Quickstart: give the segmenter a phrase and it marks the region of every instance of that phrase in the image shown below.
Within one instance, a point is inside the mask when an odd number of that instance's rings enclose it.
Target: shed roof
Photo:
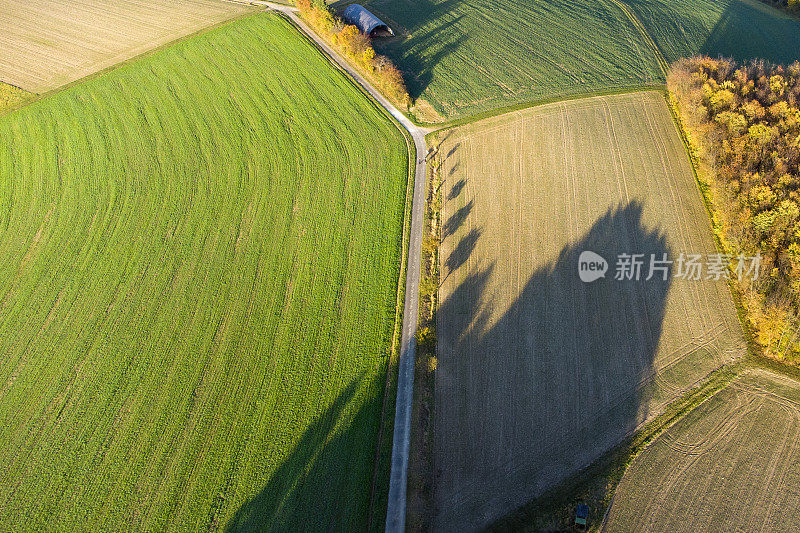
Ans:
[[[370,36],[374,30],[383,29],[393,36],[393,33],[389,26],[382,21],[360,4],[350,4],[343,12],[343,17],[347,23],[355,25],[363,33]]]

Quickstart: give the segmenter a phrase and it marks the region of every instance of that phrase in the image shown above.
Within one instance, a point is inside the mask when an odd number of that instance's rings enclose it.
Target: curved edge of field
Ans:
[[[427,150],[425,130],[421,129],[382,94],[349,63],[297,16],[294,9],[263,2],[282,16],[375,106],[397,127],[404,136],[407,145],[409,161],[414,160],[414,165],[408,164],[408,182],[403,239],[403,255],[398,289],[396,333],[388,374],[382,411],[382,421],[375,461],[375,473],[371,490],[368,529],[381,530],[381,517],[385,518],[387,530],[403,529],[405,514],[410,435],[408,430],[413,402],[412,395],[407,392],[413,388],[413,376],[416,322],[403,323],[403,316],[416,314],[422,227],[421,223],[424,198],[422,192],[425,183],[427,156],[420,158],[418,154]],[[392,405],[395,411],[395,416],[388,420],[387,413],[392,412]],[[386,438],[387,433],[392,433],[392,438]],[[409,284],[411,292],[407,293]]]
[[[148,58],[144,58],[140,61],[128,63],[120,67],[116,68],[111,72],[107,73],[107,77],[99,76],[92,79],[84,84],[79,84],[39,100],[30,107],[26,107],[11,115],[2,118],[6,121],[19,121],[26,117],[32,113],[59,112],[63,111],[55,108],[48,110],[48,106],[52,107],[56,104],[49,104],[50,99],[58,99],[63,105],[63,100],[68,100],[70,104],[68,107],[77,109],[88,105],[87,99],[92,97],[88,92],[102,88],[109,83],[117,83],[121,87],[125,87],[129,90],[125,97],[128,104],[125,108],[126,110],[131,107],[131,103],[135,103],[140,100],[145,101],[153,97],[154,94],[160,94],[159,91],[153,91],[153,94],[148,93],[146,89],[142,89],[136,82],[141,82],[141,79],[137,79],[141,74],[141,70],[145,68],[156,68],[162,74],[169,71],[169,67],[164,71],[164,65],[165,57],[169,57],[177,60],[179,55],[188,52],[194,46],[196,42],[205,42],[208,40],[218,40],[228,33],[234,31],[238,23],[226,22],[225,27],[203,32],[203,36],[198,36],[199,41],[184,42],[177,45],[168,47],[159,52],[165,55],[157,57],[147,53]],[[398,309],[397,302],[402,299],[403,289],[404,291],[402,274],[405,268],[405,263],[403,260],[407,253],[408,227],[409,222],[407,214],[410,206],[410,196],[408,192],[411,185],[409,178],[412,166],[410,163],[410,150],[408,150],[408,139],[403,129],[399,127],[395,121],[381,108],[374,103],[371,99],[363,100],[363,90],[356,84],[344,73],[336,69],[332,70],[340,73],[335,77],[339,77],[340,83],[345,83],[351,88],[358,89],[352,93],[362,102],[361,108],[381,109],[376,115],[380,115],[381,120],[389,119],[386,123],[388,127],[399,132],[396,139],[404,138],[406,143],[405,147],[402,151],[402,158],[405,162],[405,170],[403,173],[405,181],[402,182],[403,197],[398,196],[398,237],[398,247],[396,251],[398,255],[398,261],[392,275],[394,278],[392,285],[398,283],[392,297],[393,303],[391,307],[394,319],[392,322],[392,332],[390,336],[391,340],[387,345],[387,349],[391,351],[392,343],[396,347],[396,340],[398,325],[398,320],[402,315],[402,309]],[[374,448],[366,442],[360,442],[364,439],[359,439],[360,446],[367,445],[370,449],[370,460],[363,461],[359,462],[359,466],[356,471],[361,472],[367,469],[371,472],[369,478],[372,482],[371,489],[368,482],[359,485],[363,487],[364,495],[368,500],[368,508],[363,516],[354,517],[347,514],[352,510],[355,503],[353,500],[353,494],[332,494],[331,497],[336,497],[342,499],[342,504],[341,509],[337,510],[336,516],[315,516],[313,510],[307,513],[308,524],[315,523],[328,520],[329,525],[341,520],[352,525],[363,522],[364,526],[371,525],[374,530],[378,530],[383,517],[381,515],[383,511],[380,507],[385,506],[385,498],[380,492],[383,488],[383,483],[379,480],[380,472],[386,470],[385,461],[382,462],[381,447],[385,449],[387,440],[390,444],[390,439],[384,439],[382,443],[376,441]],[[54,244],[53,237],[53,233],[55,226],[66,221],[58,216],[52,215],[51,211],[55,209],[54,213],[59,213],[60,208],[47,207],[40,212],[35,212],[45,218],[35,224],[34,230],[39,226],[39,236],[33,236],[26,233],[18,237],[23,239],[36,237],[36,253],[31,255],[31,259],[24,262],[25,268],[33,268],[42,259],[48,255],[47,250],[52,250]],[[193,102],[195,99],[202,102],[210,99],[213,106],[225,106],[234,105],[233,111],[229,116],[239,119],[244,119],[241,115],[235,112],[236,106],[241,105],[245,105],[249,106],[252,103],[250,99],[254,97],[253,95],[243,95],[240,90],[241,86],[237,85],[235,89],[229,86],[225,87],[217,87],[223,89],[222,91],[216,90],[203,90],[193,87],[191,97],[178,99],[183,102]],[[395,372],[391,355],[390,353],[384,371],[380,372],[382,384],[380,386],[380,390],[384,392],[380,396],[380,402],[378,405],[378,412],[385,412],[387,405],[391,406],[392,394],[388,394],[394,379],[393,375]],[[224,518],[226,508],[230,510],[232,505],[236,504],[236,498],[215,498],[212,507],[213,510],[210,515],[211,522],[213,527],[219,528],[225,523]],[[66,309],[65,305],[59,305],[62,299],[60,294],[49,316],[45,318],[45,325],[38,334],[49,336],[48,331],[57,327],[61,320],[60,316]],[[25,382],[29,381],[30,376],[25,376],[25,373],[19,373],[15,371],[14,376],[11,382],[11,388],[8,388],[9,382],[6,383],[3,396],[5,407],[7,407],[11,392]],[[234,530],[240,526],[247,527],[248,524],[253,525],[259,523],[252,521],[264,511],[257,512],[254,516],[250,510],[242,514],[237,513],[237,519],[229,523]],[[124,508],[126,499],[115,488],[114,493],[108,496],[113,498],[115,503],[105,509],[105,519],[110,521],[112,516],[118,516],[119,511],[112,506],[118,504]],[[202,498],[197,499],[198,494],[193,491],[192,502],[187,502],[179,511],[181,518],[174,524],[182,523],[187,518],[191,518],[191,514],[187,515],[188,510],[202,504]],[[288,31],[294,32],[302,37],[303,40],[308,43],[309,50],[313,48],[310,42],[296,28],[283,18],[273,15],[258,14],[252,16],[252,20],[260,17],[280,19]],[[214,77],[210,78],[213,83],[225,85],[233,81],[240,82],[239,77],[243,75],[241,72],[237,72],[237,68],[232,70],[226,70],[227,74],[226,78]],[[164,525],[163,519],[165,518],[163,509],[157,510],[150,509],[147,517],[141,516],[138,511],[127,519],[136,519],[136,515],[141,519],[156,519],[158,523]],[[234,477],[229,478],[229,483],[234,483],[226,488],[236,489],[236,485],[239,484],[241,488],[249,484],[251,480],[239,477],[236,477],[236,467],[231,471],[227,473]],[[281,507],[281,516],[277,516],[267,517],[271,520],[279,520],[279,522],[274,522],[274,524],[281,524],[288,526],[289,522],[281,522],[287,518],[286,513],[291,513],[291,509],[296,507],[299,502],[293,502],[290,507]],[[87,385],[85,374],[84,373],[78,382],[70,385],[73,389],[69,394],[69,398],[80,398],[78,389]],[[378,432],[387,432],[379,427],[387,422],[390,429],[392,417],[383,416],[379,421],[377,418],[368,422],[371,427],[374,423]],[[211,450],[215,449],[214,440],[208,436],[204,437],[200,436],[201,441],[206,443],[200,445],[204,453],[208,453]],[[19,298],[14,291],[11,292],[5,291],[5,296],[3,300],[3,305],[7,307],[14,304],[15,300]],[[287,478],[277,480],[276,483],[281,484],[288,484],[287,487],[297,482],[301,482],[298,488],[291,488],[290,493],[294,493],[302,485],[302,479],[294,479]],[[324,462],[315,460],[310,467],[316,478],[325,472],[318,471],[324,466]],[[109,457],[118,455],[120,451],[114,443],[114,438],[106,445],[110,448],[105,452]],[[354,471],[343,477],[341,470],[329,473],[337,479],[345,477],[351,478],[358,473]],[[338,90],[326,89],[319,93],[324,99],[335,98],[329,94],[335,94]],[[194,131],[199,134],[205,143],[207,139],[205,130],[202,126],[199,130],[191,126],[188,131]],[[69,160],[68,156],[70,152],[74,147],[70,146],[65,146],[66,152],[60,152],[58,157],[65,161]],[[334,443],[341,441],[339,433],[343,428],[337,428],[335,432],[328,436],[328,439],[333,439]],[[264,501],[260,494],[254,500],[246,505],[253,506],[250,504],[262,505],[270,503]],[[220,160],[216,162],[210,161],[206,163],[212,166],[224,163],[227,161],[223,153],[219,153]],[[255,94],[259,98],[263,97],[263,92],[266,88],[259,85],[253,89]],[[205,77],[200,77],[196,80],[192,81],[192,84],[200,83],[202,85],[209,84],[209,78]],[[141,461],[138,458],[126,467],[134,470],[141,466]],[[325,65],[325,70],[330,69],[327,59],[323,56],[316,62],[320,65]],[[24,489],[27,493],[31,487],[25,488],[30,484],[27,482],[20,487],[20,483],[16,484],[20,495]],[[204,463],[197,463],[192,469],[197,469],[202,470],[208,467],[215,466]],[[225,62],[222,59],[210,54],[216,66],[211,69],[219,68],[218,64]],[[69,416],[71,408],[62,408],[58,417]],[[80,176],[74,176],[68,172],[59,178],[66,180],[78,178]],[[248,120],[243,120],[243,124],[251,124],[250,129],[251,133],[257,133],[258,129],[253,130],[252,119]],[[253,49],[252,43],[251,42],[249,47],[244,45],[242,50],[235,50],[241,53],[247,53],[249,49]],[[95,112],[106,111],[100,106],[88,106],[93,108],[90,114]],[[195,57],[196,63],[202,64],[210,57]],[[200,389],[195,390],[196,393],[213,392],[207,388],[202,386],[203,381]],[[304,446],[313,444],[312,442],[305,442],[305,438],[298,451],[303,452]],[[71,497],[72,506],[78,501],[80,496],[76,494]],[[347,389],[349,390],[342,391],[346,400],[347,395],[351,395],[356,391]],[[68,426],[68,421],[63,421],[58,423],[62,430]],[[168,478],[158,483],[167,485],[175,481]],[[222,146],[226,152],[232,148],[229,143],[225,142]],[[94,120],[87,121],[89,131],[93,128],[95,123]],[[129,410],[127,415],[123,413],[123,417],[129,419],[133,416],[140,416],[137,414],[131,414]],[[31,346],[35,351],[39,350],[35,346],[40,346],[47,343],[43,341]],[[240,24],[256,24],[253,22],[248,22],[249,18],[238,22]],[[336,423],[336,419],[342,412],[338,413],[334,412],[332,422]],[[182,468],[171,459],[168,461],[175,468]],[[71,295],[72,289],[69,290],[71,305],[74,305],[75,301]],[[138,118],[135,116],[124,119],[135,122]],[[195,480],[200,474],[196,472],[190,477]],[[42,272],[44,276],[54,275],[54,273],[48,273],[46,270]],[[184,114],[180,111],[175,114],[179,117],[184,118]],[[121,346],[124,346],[126,342],[124,338],[119,340]],[[6,314],[5,326],[9,325],[8,319],[10,315]],[[314,422],[314,424],[326,422],[321,418]],[[306,501],[312,507],[319,502]],[[197,422],[209,423],[208,419],[200,419]],[[258,478],[264,478],[265,472],[258,473]],[[40,507],[42,504],[49,505],[45,501],[41,501],[36,505]],[[168,164],[169,159],[168,157],[159,161]],[[78,235],[74,235],[70,242],[76,242]],[[245,212],[242,216],[244,221],[249,220]],[[91,397],[80,401],[91,403]],[[291,469],[299,465],[290,464],[286,466]],[[140,237],[146,241],[148,238],[146,233]],[[8,221],[2,226],[8,231]],[[20,454],[15,461],[21,460],[24,456]],[[107,220],[97,220],[98,224],[107,222]],[[95,517],[95,520],[102,520],[98,523],[104,523],[102,518]],[[92,488],[88,486],[81,493],[88,491]],[[253,72],[259,72],[259,68],[253,67]],[[179,84],[172,87],[179,90],[181,85]],[[16,284],[19,280],[19,276],[12,281]],[[25,136],[17,137],[17,141],[21,141]],[[216,455],[218,459],[224,459],[225,456]],[[313,54],[318,55],[319,51],[314,49]],[[129,224],[130,220],[126,219],[124,226]],[[228,323],[227,319],[222,322],[227,327]],[[154,116],[150,114],[149,118],[152,122]],[[309,474],[307,472],[301,476],[304,478]],[[139,483],[146,483],[143,477]],[[271,482],[273,489],[278,486]],[[39,516],[35,519],[42,520],[43,516]],[[77,271],[71,275],[78,275],[80,271]],[[115,312],[111,307],[107,312]],[[69,330],[62,330],[59,325],[59,329],[64,333]],[[69,443],[65,443],[61,446],[65,446],[69,447]],[[53,125],[58,124],[58,121],[52,121]],[[277,90],[275,86],[270,88],[274,91]],[[12,510],[12,507],[7,507],[8,512]],[[203,160],[202,155],[199,162],[202,164]],[[358,396],[362,397],[362,392],[358,392]],[[288,149],[282,142],[283,149]],[[19,171],[22,166],[18,166],[16,171]],[[324,459],[324,454],[319,457],[319,459]],[[281,506],[287,505],[287,502],[283,502]],[[24,184],[23,180],[16,185]],[[218,362],[211,365],[218,365],[222,363]],[[123,230],[117,229],[115,234]],[[231,383],[231,387],[235,387],[235,383]],[[215,424],[219,423],[212,420],[211,423]],[[198,520],[202,521],[203,517],[198,517]],[[291,126],[291,121],[285,124]],[[69,171],[69,165],[64,168]],[[250,442],[249,447],[252,447],[253,442]],[[270,144],[265,144],[261,146],[270,146]],[[20,500],[17,500],[16,504],[20,504]],[[50,123],[48,120],[41,123]],[[127,157],[133,156],[130,152]],[[92,160],[96,163],[101,160]],[[91,219],[91,210],[88,215]],[[283,407],[282,410],[288,409],[288,407]],[[231,100],[225,101],[229,96]],[[69,370],[69,365],[67,365],[67,373]],[[179,393],[176,398],[181,398]],[[20,331],[19,333],[24,335],[24,332]],[[304,383],[309,379],[303,379]],[[172,494],[172,488],[168,489]],[[357,500],[361,501],[360,495]],[[153,515],[154,511],[156,514],[155,518]],[[94,222],[90,225],[94,227]],[[226,343],[229,347],[231,343]],[[5,415],[0,413],[5,419]],[[73,154],[72,159],[76,158]],[[146,109],[144,113],[149,112]],[[262,113],[256,113],[257,116]],[[34,291],[38,289],[33,287]],[[213,389],[216,390],[216,384]],[[28,407],[35,408],[32,405]],[[63,462],[59,460],[57,463]],[[308,483],[312,483],[309,479]],[[45,419],[42,419],[48,424]],[[158,465],[153,465],[154,468]],[[261,37],[268,39],[268,37]],[[334,96],[340,98],[340,96]],[[100,183],[102,185],[102,179]]]
[[[657,532],[739,529],[776,531],[793,529],[796,525],[796,510],[800,503],[800,384],[788,377],[753,368],[696,408],[664,433],[633,461],[617,489],[603,530],[608,532],[642,530]]]
[[[386,517],[393,441],[392,436],[395,418],[394,414],[398,381],[398,366],[400,357],[408,260],[410,250],[411,224],[415,178],[414,166],[409,164],[404,214],[401,266],[399,276],[397,296],[397,310],[395,328],[392,343],[392,354],[387,374],[384,398],[381,417],[382,421],[375,461],[375,474],[373,478],[368,529],[377,532],[383,531]],[[409,161],[416,157],[413,140],[409,132],[396,121],[387,110],[381,107],[385,114],[404,135],[409,155]]]
[[[0,22],[0,28],[7,46],[6,53],[0,60],[0,79],[35,93],[43,94],[76,82],[152,51],[258,11],[251,5],[221,0],[187,0],[140,3],[136,0],[115,4],[104,3],[100,0],[74,1],[43,0],[34,4],[20,0],[4,0],[7,13]]]

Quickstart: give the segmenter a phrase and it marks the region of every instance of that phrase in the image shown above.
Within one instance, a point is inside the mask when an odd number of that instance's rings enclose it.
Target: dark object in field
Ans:
[[[589,512],[589,507],[585,504],[578,504],[576,509],[575,518],[575,526],[581,529],[585,529],[587,525],[588,516]]]
[[[346,22],[355,26],[364,34],[370,37],[386,37],[394,35],[390,27],[363,6],[359,4],[350,4],[343,12],[343,17]]]

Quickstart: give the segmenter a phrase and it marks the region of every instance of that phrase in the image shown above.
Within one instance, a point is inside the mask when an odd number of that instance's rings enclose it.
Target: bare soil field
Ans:
[[[800,384],[788,378],[756,369],[714,396],[665,433],[637,458],[629,468],[618,488],[604,531],[694,532],[699,531],[789,531],[797,528],[797,509],[800,505]]]
[[[0,81],[37,93],[45,92],[81,78],[184,36],[254,9],[220,0],[41,0],[34,2],[23,0],[0,0],[0,47],[4,51],[0,56]]]
[[[686,154],[662,94],[654,91],[550,104],[481,121],[444,133],[439,150],[443,188],[440,307],[438,314],[438,364],[435,395],[435,528],[455,531],[474,530],[493,522],[588,464],[721,365],[742,357],[745,347],[732,299],[724,280],[689,281],[657,273],[648,281],[650,254],[675,260],[680,253],[715,254],[709,222]],[[578,257],[583,250],[595,251],[609,262],[605,277],[586,284],[578,278]],[[614,280],[617,255],[646,254],[640,280]]]

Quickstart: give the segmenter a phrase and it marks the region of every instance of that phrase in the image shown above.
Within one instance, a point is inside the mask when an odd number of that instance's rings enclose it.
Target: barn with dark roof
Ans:
[[[359,4],[350,4],[343,12],[343,18],[347,23],[355,26],[364,34],[370,37],[375,37],[392,36],[393,32],[390,27],[363,6]]]

